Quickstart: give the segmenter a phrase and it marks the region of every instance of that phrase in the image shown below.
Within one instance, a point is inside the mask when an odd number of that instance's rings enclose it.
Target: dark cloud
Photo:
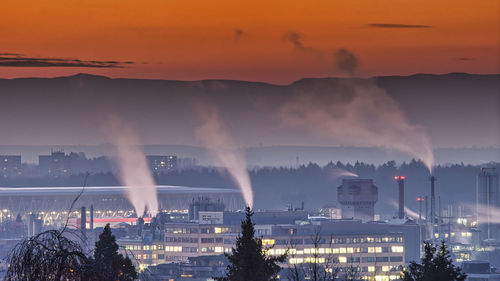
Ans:
[[[22,55],[18,54],[10,53],[0,53],[0,67],[78,67],[101,68],[119,68],[129,64],[133,64],[134,62],[127,61],[123,62],[115,61],[98,61],[94,60],[90,61],[86,61],[77,59],[49,58],[26,57]]]
[[[292,31],[290,31],[284,35],[284,39],[288,42],[290,42],[297,49],[301,51],[319,53],[319,52],[311,47],[307,46],[304,45],[302,41],[303,39],[302,34],[296,31],[290,30]]]
[[[335,67],[342,72],[351,75],[355,74],[355,73],[359,67],[359,59],[350,51],[344,48],[341,48],[334,52],[334,57]]]
[[[241,38],[242,37],[246,34],[245,33],[242,29],[235,29],[234,32],[234,37],[235,41],[239,41]]]
[[[457,60],[464,61],[470,61],[475,60],[475,58],[469,57],[459,57],[461,58],[457,58]]]
[[[367,26],[375,28],[430,28],[433,26],[425,25],[421,25],[407,24],[403,24],[385,23],[371,23],[373,24],[368,24]]]

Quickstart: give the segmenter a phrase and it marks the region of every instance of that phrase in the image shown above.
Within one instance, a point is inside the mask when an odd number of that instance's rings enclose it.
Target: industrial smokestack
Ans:
[[[144,219],[141,217],[140,216],[137,220],[137,229],[138,233],[137,231],[139,237],[141,237],[143,232],[144,223]]]
[[[92,204],[90,207],[90,230],[93,231],[94,225],[94,208]]]
[[[404,219],[405,212],[404,211],[404,185],[405,177],[403,176],[395,176],[395,180],[397,180],[398,184],[398,192],[399,190],[398,201],[399,205],[398,206],[398,218],[400,219]]]
[[[433,176],[430,177],[431,185],[431,215],[430,213],[431,221],[431,235],[432,235],[431,239],[434,240],[435,238],[434,232],[435,216],[435,177]]]
[[[81,207],[81,222],[80,220],[81,225],[80,228],[82,231],[86,229],[86,209],[83,205],[83,207]]]

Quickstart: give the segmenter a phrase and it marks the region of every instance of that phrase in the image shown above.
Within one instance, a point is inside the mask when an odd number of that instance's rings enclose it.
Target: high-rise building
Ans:
[[[149,166],[153,174],[154,173],[162,173],[169,172],[176,169],[177,167],[177,156],[173,155],[167,155],[163,156],[159,155],[147,155],[146,158]]]
[[[498,208],[500,208],[499,177],[497,170],[494,168],[481,168],[480,172],[477,176],[476,188],[477,196],[477,201],[476,210],[479,230],[481,231],[481,240],[492,239],[499,241],[500,224],[497,223],[498,213]]]
[[[373,180],[369,179],[344,179],[341,186],[338,187],[338,201],[341,206],[342,219],[359,219],[366,222],[374,220],[374,206],[378,199],[378,188],[373,184]]]
[[[39,170],[41,176],[48,176],[59,177],[64,176],[69,174],[69,168],[66,159],[65,153],[62,151],[51,152],[51,155],[39,155]]]
[[[1,155],[0,158],[0,176],[4,177],[5,178],[13,177],[22,175],[21,162],[21,156],[19,155]]]

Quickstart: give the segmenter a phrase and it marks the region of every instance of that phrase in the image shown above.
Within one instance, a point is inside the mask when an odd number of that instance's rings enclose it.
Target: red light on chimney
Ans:
[[[417,201],[424,201],[424,198],[422,197],[417,197]]]
[[[400,176],[400,179],[403,180],[406,178],[404,176]]]
[[[397,180],[400,178],[397,176],[395,176],[394,179]]]

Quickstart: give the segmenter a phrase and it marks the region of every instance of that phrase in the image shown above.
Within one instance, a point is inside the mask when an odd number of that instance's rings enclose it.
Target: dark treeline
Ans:
[[[336,188],[341,184],[341,171],[347,171],[357,174],[361,178],[373,179],[375,183],[379,188],[379,202],[376,206],[378,212],[389,214],[396,213],[397,188],[394,176],[403,174],[406,178],[405,196],[407,205],[414,211],[418,211],[416,196],[427,196],[430,191],[429,172],[421,162],[413,160],[398,166],[394,160],[377,166],[360,162],[352,164],[332,163],[322,166],[312,163],[298,167],[257,168],[250,171],[251,180],[253,184],[256,208],[269,209],[284,209],[289,203],[298,207],[303,200],[307,209],[315,210],[324,206],[337,204]],[[475,203],[475,193],[476,177],[481,167],[461,164],[435,166],[434,173],[437,179],[436,186],[437,195],[441,196],[442,208],[446,209],[449,204],[457,205],[462,202],[469,205]],[[208,167],[200,167],[187,170],[177,171],[154,175],[156,183],[163,185],[177,185],[199,187],[237,188],[226,171]],[[46,177],[30,178],[0,179],[0,185],[13,187],[26,186],[81,186],[85,175],[81,174],[58,178]],[[89,175],[87,182],[88,186],[120,185],[119,181],[116,176],[111,173],[96,173]],[[500,170],[500,164],[491,164]]]

